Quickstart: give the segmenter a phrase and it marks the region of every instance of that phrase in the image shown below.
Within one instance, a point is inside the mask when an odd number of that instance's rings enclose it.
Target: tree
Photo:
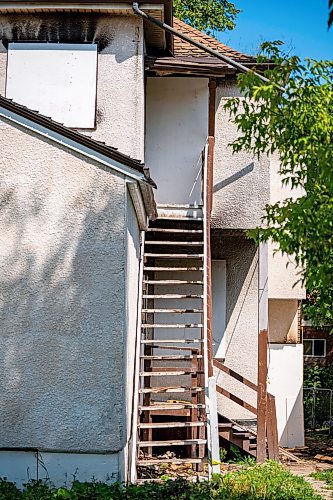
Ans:
[[[286,57],[281,51],[281,42],[263,44],[263,53],[259,58],[259,62],[267,61],[267,57],[276,65],[264,73],[271,83],[265,83],[253,72],[239,75],[238,84],[245,97],[242,101],[242,108],[239,107],[239,99],[230,100],[226,106],[239,129],[241,135],[232,145],[234,151],[246,150],[258,155],[279,152],[281,165],[280,172],[283,184],[289,184],[292,188],[301,187],[304,194],[296,200],[291,198],[266,207],[262,226],[250,235],[260,241],[270,240],[277,243],[280,250],[284,253],[295,256],[296,263],[304,269],[301,276],[311,297],[308,313],[316,324],[324,323],[333,325],[333,88],[333,61],[320,61],[308,60],[303,64],[298,57]]]
[[[214,31],[222,31],[234,29],[236,16],[240,11],[236,9],[235,5],[227,0],[174,0],[174,12],[176,17],[184,21],[197,29],[211,33]]]
[[[328,27],[330,28],[332,26],[333,22],[333,0],[329,0],[329,16]]]

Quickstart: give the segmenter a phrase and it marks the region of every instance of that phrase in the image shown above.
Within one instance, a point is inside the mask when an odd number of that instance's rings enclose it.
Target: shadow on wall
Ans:
[[[9,161],[3,161],[1,199],[1,313],[0,357],[2,369],[0,396],[0,427],[6,430],[0,441],[2,447],[29,447],[46,449],[95,451],[120,449],[124,426],[123,387],[119,382],[124,376],[123,366],[124,304],[124,205],[124,181],[91,162],[83,162],[81,156],[65,152],[70,159],[69,166],[61,162],[65,150],[60,147],[52,148],[53,157],[48,157],[51,144],[43,140],[46,149],[33,148],[24,156],[18,154],[12,166]]]
[[[254,324],[257,336],[257,275],[258,271],[257,254],[257,250],[254,242],[246,238],[245,234],[241,231],[213,230],[212,235],[212,258],[226,260],[226,285],[227,289],[226,304],[226,333],[227,337],[226,350],[226,358],[230,348],[238,336],[252,338],[251,332]],[[248,362],[254,362],[250,358]]]
[[[214,185],[213,190],[214,194],[215,193],[233,183],[250,173],[254,170],[254,164],[253,162],[248,165],[234,174],[223,180]]]

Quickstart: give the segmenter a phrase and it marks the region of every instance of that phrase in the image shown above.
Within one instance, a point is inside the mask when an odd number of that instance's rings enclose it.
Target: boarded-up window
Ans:
[[[69,127],[78,128],[94,128],[95,122],[97,63],[97,44],[68,44],[46,43],[9,43],[8,56],[6,95],[9,98],[57,121]]]

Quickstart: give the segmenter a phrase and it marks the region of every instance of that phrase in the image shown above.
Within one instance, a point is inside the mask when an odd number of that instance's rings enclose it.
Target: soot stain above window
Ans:
[[[0,18],[0,38],[7,49],[9,43],[14,42],[42,42],[65,43],[97,43],[99,52],[105,49],[113,41],[112,27],[108,33],[103,28],[103,32],[99,32],[99,26],[100,22],[105,20],[101,15],[89,13],[89,15],[61,13],[56,15],[40,14],[38,16],[24,15],[9,15]]]

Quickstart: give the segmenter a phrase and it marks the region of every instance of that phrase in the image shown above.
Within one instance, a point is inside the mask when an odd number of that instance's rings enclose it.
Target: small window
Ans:
[[[304,349],[304,356],[317,357],[325,357],[326,355],[326,340],[324,339],[304,339],[303,343]]]
[[[7,79],[6,86],[6,96],[14,101],[51,118],[69,127],[76,128],[95,128],[96,93],[97,77],[97,44],[27,43],[10,43],[8,49]]]

